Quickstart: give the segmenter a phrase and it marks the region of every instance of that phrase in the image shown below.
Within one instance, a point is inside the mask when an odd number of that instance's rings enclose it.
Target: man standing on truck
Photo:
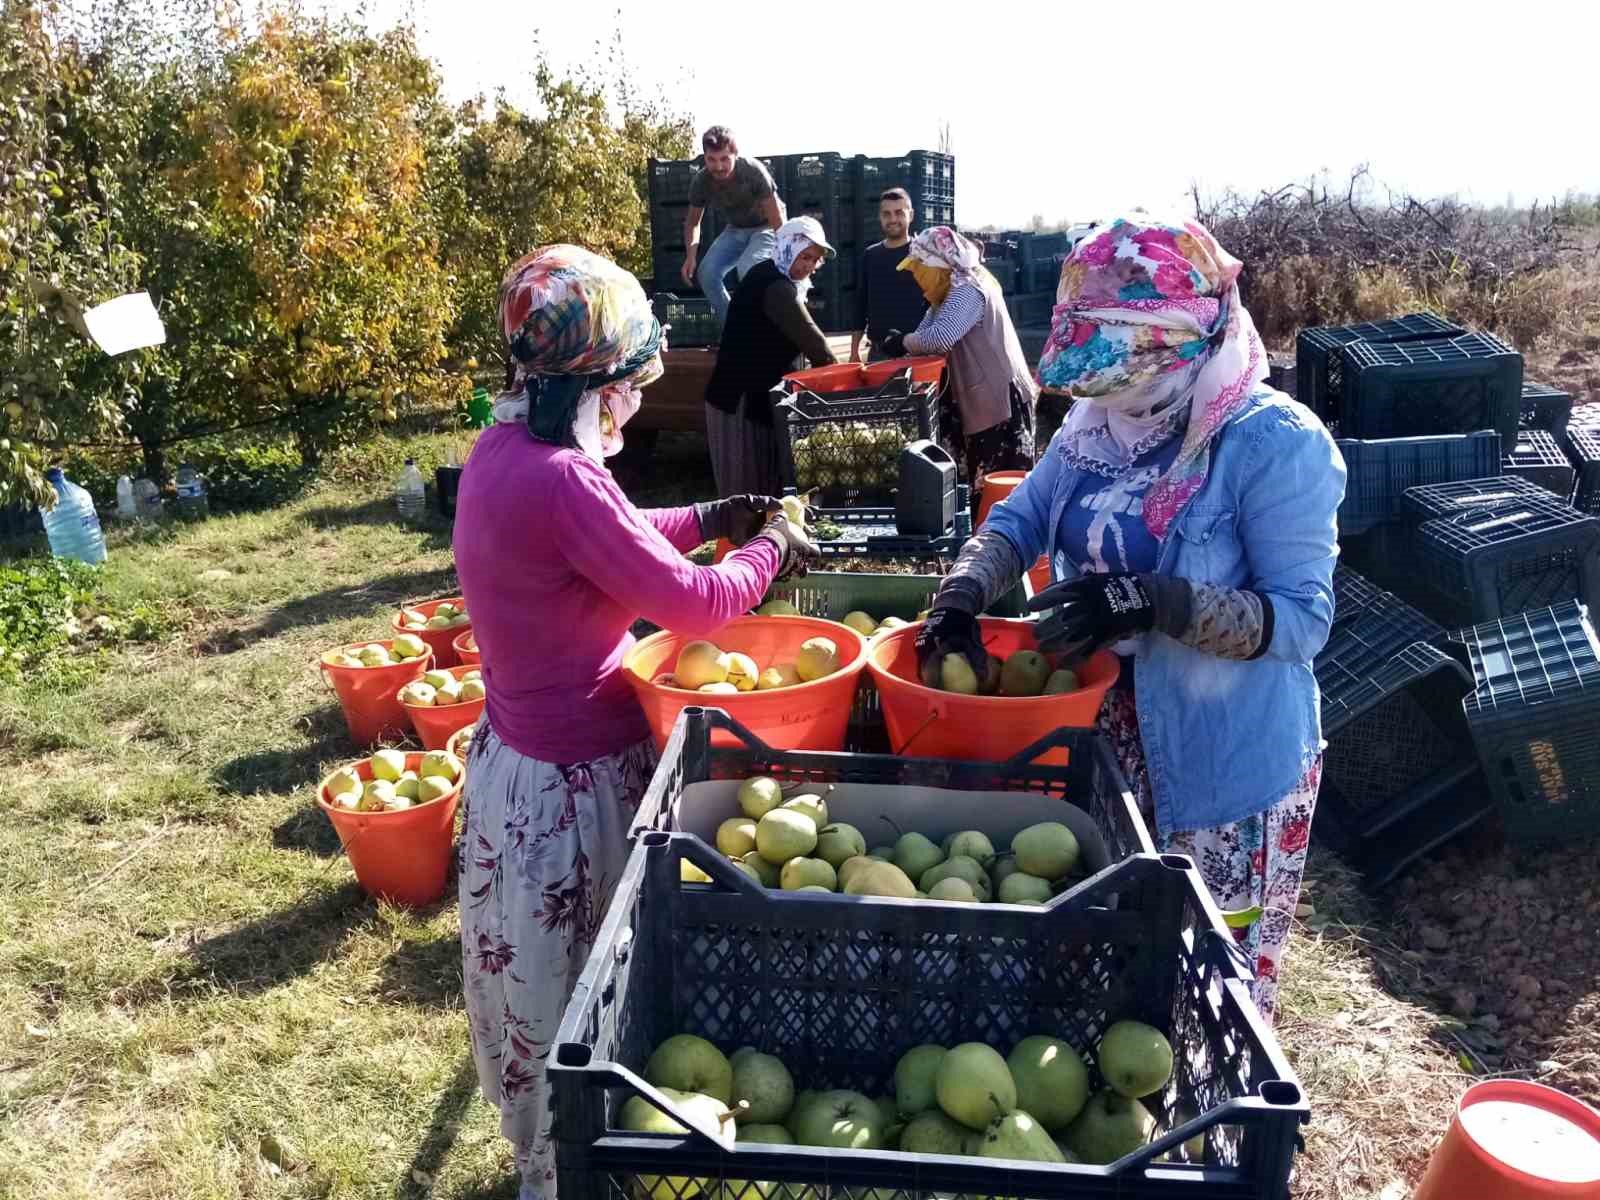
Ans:
[[[685,285],[694,285],[698,261],[698,284],[711,305],[720,326],[725,322],[731,298],[724,278],[735,269],[740,279],[758,262],[772,257],[776,231],[783,222],[785,214],[768,170],[758,159],[739,156],[735,135],[727,126],[715,125],[703,134],[704,167],[691,180],[685,224],[686,255],[681,275]],[[707,249],[703,259],[699,255],[700,222],[706,206],[716,206],[728,223]]]
[[[864,333],[872,345],[868,362],[888,357],[881,348],[882,338],[892,330],[912,330],[918,327],[927,308],[925,297],[913,277],[898,270],[909,249],[909,228],[915,215],[909,194],[902,187],[885,190],[880,197],[879,219],[884,239],[869,246],[862,255],[856,319],[852,336],[850,362],[861,362],[861,344]]]

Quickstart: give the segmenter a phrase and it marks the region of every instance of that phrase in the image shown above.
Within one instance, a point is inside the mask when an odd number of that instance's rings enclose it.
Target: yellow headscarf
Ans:
[[[910,271],[931,307],[938,307],[948,295],[952,285],[952,271],[948,268],[936,267],[907,255],[899,265],[898,269]]]

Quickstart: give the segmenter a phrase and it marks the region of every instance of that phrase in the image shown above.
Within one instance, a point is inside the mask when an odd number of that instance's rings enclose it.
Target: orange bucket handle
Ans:
[[[328,672],[325,663],[319,658],[316,662],[316,666],[319,674],[326,688],[330,691],[337,691]]]
[[[899,748],[894,751],[896,757],[904,756],[909,748],[928,730],[935,721],[945,714],[943,706],[935,703],[919,725]]]

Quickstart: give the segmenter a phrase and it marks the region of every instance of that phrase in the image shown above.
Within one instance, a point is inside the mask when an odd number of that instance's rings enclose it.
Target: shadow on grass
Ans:
[[[454,568],[446,567],[428,571],[402,570],[374,579],[356,588],[338,587],[294,600],[270,611],[260,620],[252,624],[218,630],[199,643],[196,649],[201,655],[226,655],[245,649],[256,642],[300,626],[321,624],[369,614],[374,606],[391,606],[398,609],[404,601],[452,593],[457,586]]]
[[[272,830],[273,846],[278,849],[302,851],[321,857],[336,857],[342,853],[342,846],[330,821],[323,811],[312,804],[298,810]]]
[[[396,1200],[425,1200],[432,1195],[431,1184],[419,1182],[419,1178],[430,1181],[444,1164],[459,1135],[461,1125],[479,1090],[475,1063],[469,1050],[460,1062],[450,1083],[435,1105],[426,1134],[395,1191]],[[482,1200],[515,1200],[520,1182],[514,1170],[494,1183],[474,1182],[466,1190],[452,1193],[460,1197],[470,1196]]]
[[[312,529],[329,531],[358,526],[385,526],[399,524],[393,499],[385,495],[357,504],[326,504],[306,509],[300,516]],[[430,506],[414,528],[427,536],[427,549],[448,549],[451,545],[453,526],[451,519],[441,516]]]
[[[445,936],[421,941],[406,941],[384,964],[382,975],[382,993],[387,999],[443,1008],[458,1008],[463,989],[461,943],[459,934],[453,932]],[[455,889],[452,885],[447,893],[449,903],[455,902]]]
[[[239,796],[251,796],[263,791],[273,792],[294,791],[318,782],[324,764],[331,758],[355,757],[341,714],[335,706],[332,721],[322,719],[326,714],[315,713],[313,728],[318,740],[293,749],[273,748],[243,755],[221,764],[211,776],[220,788]]]

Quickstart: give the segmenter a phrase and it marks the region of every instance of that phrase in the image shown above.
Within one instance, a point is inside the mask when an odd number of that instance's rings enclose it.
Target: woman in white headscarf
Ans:
[[[741,280],[730,304],[716,363],[705,397],[708,442],[719,496],[775,494],[780,488],[777,448],[769,392],[804,359],[814,366],[831,365],[838,360],[804,304],[814,270],[835,253],[816,218],[799,216],[778,228],[773,258],[754,265]]]

